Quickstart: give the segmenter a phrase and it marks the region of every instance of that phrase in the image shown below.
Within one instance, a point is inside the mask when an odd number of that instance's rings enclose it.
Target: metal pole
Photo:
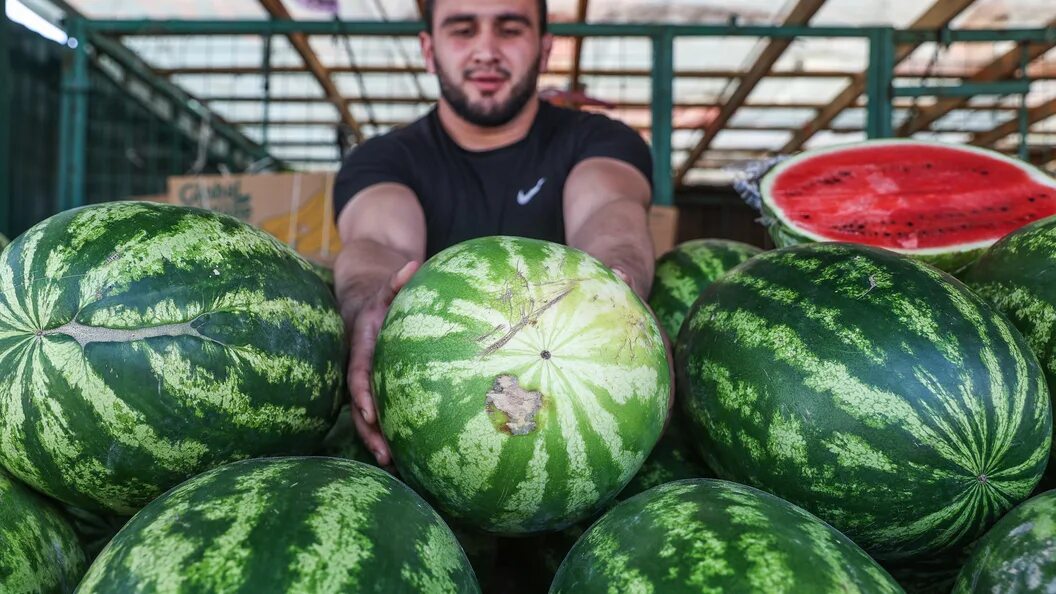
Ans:
[[[85,188],[88,91],[89,90],[87,44],[84,19],[74,17],[69,20],[68,34],[71,39],[76,41],[76,48],[64,59],[60,101],[60,141],[57,187],[57,207],[60,212],[84,204]]]
[[[70,145],[70,184],[68,201],[63,210],[85,205],[88,113],[88,106],[90,85],[87,35],[83,19],[76,18],[71,21],[69,35],[78,40],[73,52],[70,79],[72,104],[71,135],[62,140]]]
[[[270,118],[271,88],[271,76],[272,44],[273,36],[269,34],[264,36],[263,73],[263,107],[262,130],[262,137],[261,144],[266,149],[268,145],[268,127]]]
[[[1021,160],[1029,162],[1029,153],[1028,138],[1030,125],[1028,108],[1027,103],[1027,96],[1029,92],[1029,65],[1030,59],[1028,45],[1025,43],[1020,43],[1020,57],[1021,79],[1027,82],[1028,90],[1020,94],[1020,104],[1018,112],[1018,127],[1019,137],[1018,156]]]
[[[892,111],[893,78],[895,63],[895,55],[894,30],[890,27],[875,29],[869,36],[870,49],[867,79],[867,113],[866,132],[868,138],[884,138],[893,136]]]
[[[653,176],[654,204],[663,205],[673,205],[672,141],[673,127],[674,36],[671,31],[665,31],[653,38],[652,105],[651,117],[654,170]]]
[[[10,42],[11,30],[6,14],[6,0],[0,0],[0,233],[11,235],[12,192],[13,186],[10,175],[11,171],[10,161],[12,153],[10,131],[12,119],[11,114],[11,90],[13,86],[13,78],[10,60]]]

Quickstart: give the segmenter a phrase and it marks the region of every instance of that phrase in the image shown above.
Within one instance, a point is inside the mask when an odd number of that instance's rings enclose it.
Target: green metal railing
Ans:
[[[652,40],[653,54],[651,113],[653,117],[651,133],[654,158],[654,195],[656,204],[672,204],[673,195],[671,152],[675,39],[682,37],[754,37],[775,39],[816,38],[859,38],[869,42],[866,94],[867,100],[866,135],[871,138],[892,136],[892,99],[897,96],[947,96],[1002,95],[1029,91],[1029,78],[991,83],[965,83],[954,86],[893,86],[895,54],[898,44],[1014,41],[1020,43],[1056,43],[1056,28],[1032,28],[1028,29],[908,31],[882,27],[744,26],[734,24],[706,25],[583,23],[553,23],[550,30],[557,36],[611,37],[644,37]],[[110,53],[122,53],[116,43],[106,38],[113,36],[154,35],[256,35],[265,38],[281,34],[380,36],[416,36],[424,27],[419,21],[346,22],[338,21],[215,20],[76,20],[71,22],[71,33],[88,42],[77,47],[64,75],[62,113],[64,147],[59,184],[64,208],[84,204],[86,103],[88,99],[85,82],[89,45]],[[220,130],[232,143],[243,136],[232,130]],[[143,79],[153,86],[163,86],[169,83],[148,75]],[[253,152],[253,146],[241,148]]]

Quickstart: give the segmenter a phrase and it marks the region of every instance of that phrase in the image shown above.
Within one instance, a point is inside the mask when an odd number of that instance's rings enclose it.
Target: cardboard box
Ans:
[[[679,213],[677,207],[654,205],[650,208],[649,219],[649,228],[652,238],[656,257],[658,258],[670,250],[677,244]]]
[[[332,265],[340,250],[340,240],[334,221],[332,197],[334,173],[290,173],[249,175],[174,177],[168,180],[168,202],[172,204],[194,206],[228,214],[252,224],[270,233],[308,259],[328,267]]]

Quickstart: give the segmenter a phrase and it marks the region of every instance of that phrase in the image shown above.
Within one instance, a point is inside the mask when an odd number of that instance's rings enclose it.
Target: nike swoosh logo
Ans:
[[[545,178],[540,178],[537,183],[533,188],[526,192],[522,190],[518,192],[517,199],[518,204],[522,206],[527,204],[538,194],[545,182]]]

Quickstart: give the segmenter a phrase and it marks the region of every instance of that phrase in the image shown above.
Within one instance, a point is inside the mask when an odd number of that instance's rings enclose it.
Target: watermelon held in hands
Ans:
[[[1038,592],[1051,592],[1056,586],[1056,491],[1047,491],[1021,504],[1004,516],[978,543],[958,576],[953,590],[954,594],[968,594],[976,592],[1001,592],[1007,594],[1022,594]]]
[[[669,338],[674,341],[677,337],[686,314],[692,305],[707,286],[726,272],[749,258],[762,252],[760,248],[739,242],[719,239],[700,239],[682,243],[662,256],[657,261],[649,303]]]
[[[442,511],[474,527],[500,534],[520,534],[560,529],[600,511],[632,478],[659,437],[668,410],[671,380],[662,333],[643,302],[611,271],[585,253],[561,245],[523,238],[491,237],[467,241],[447,249],[426,262],[393,301],[379,335],[374,358],[373,386],[381,425],[402,478],[433,499]]]
[[[423,499],[383,470],[342,458],[292,458],[252,459],[221,466],[188,480],[147,505],[112,540],[93,563],[77,591],[81,594],[109,594],[117,592],[163,592],[178,594],[223,592],[340,594],[345,592],[458,594],[480,592],[471,567],[450,529]]]
[[[840,530],[882,562],[906,561],[954,552],[981,535],[1008,509],[1028,497],[1045,469],[1052,437],[1052,411],[1042,370],[1017,329],[958,281],[930,266],[886,250],[853,244],[815,243],[760,254],[713,284],[689,313],[676,351],[680,399],[706,461],[719,477],[756,486],[805,508]]]
[[[65,516],[52,503],[0,470],[0,592],[15,594],[63,594],[71,592],[86,570],[86,560],[75,533]]]
[[[884,139],[807,151],[780,163],[765,176],[760,187],[764,213],[771,221],[770,232],[779,248],[812,241],[854,242],[884,248],[922,259],[947,271],[957,271],[973,261],[984,249],[1017,228],[1056,213],[1056,180],[1029,164],[984,148],[904,139]]]
[[[309,453],[318,448],[337,412],[346,362],[344,326],[334,297],[305,260],[267,234],[233,218],[201,210],[151,203],[123,202],[91,206],[61,213],[31,228],[0,255],[0,463],[24,482],[60,501],[91,511],[130,515],[169,488],[209,468],[233,460],[264,455]]]
[[[700,479],[671,482],[647,491],[617,505],[588,530],[565,558],[550,589],[551,594],[605,594],[615,592],[652,592],[668,594],[696,594],[702,592],[722,592],[901,593],[901,589],[883,569],[848,538],[804,510],[774,496],[743,485],[718,480]]]

